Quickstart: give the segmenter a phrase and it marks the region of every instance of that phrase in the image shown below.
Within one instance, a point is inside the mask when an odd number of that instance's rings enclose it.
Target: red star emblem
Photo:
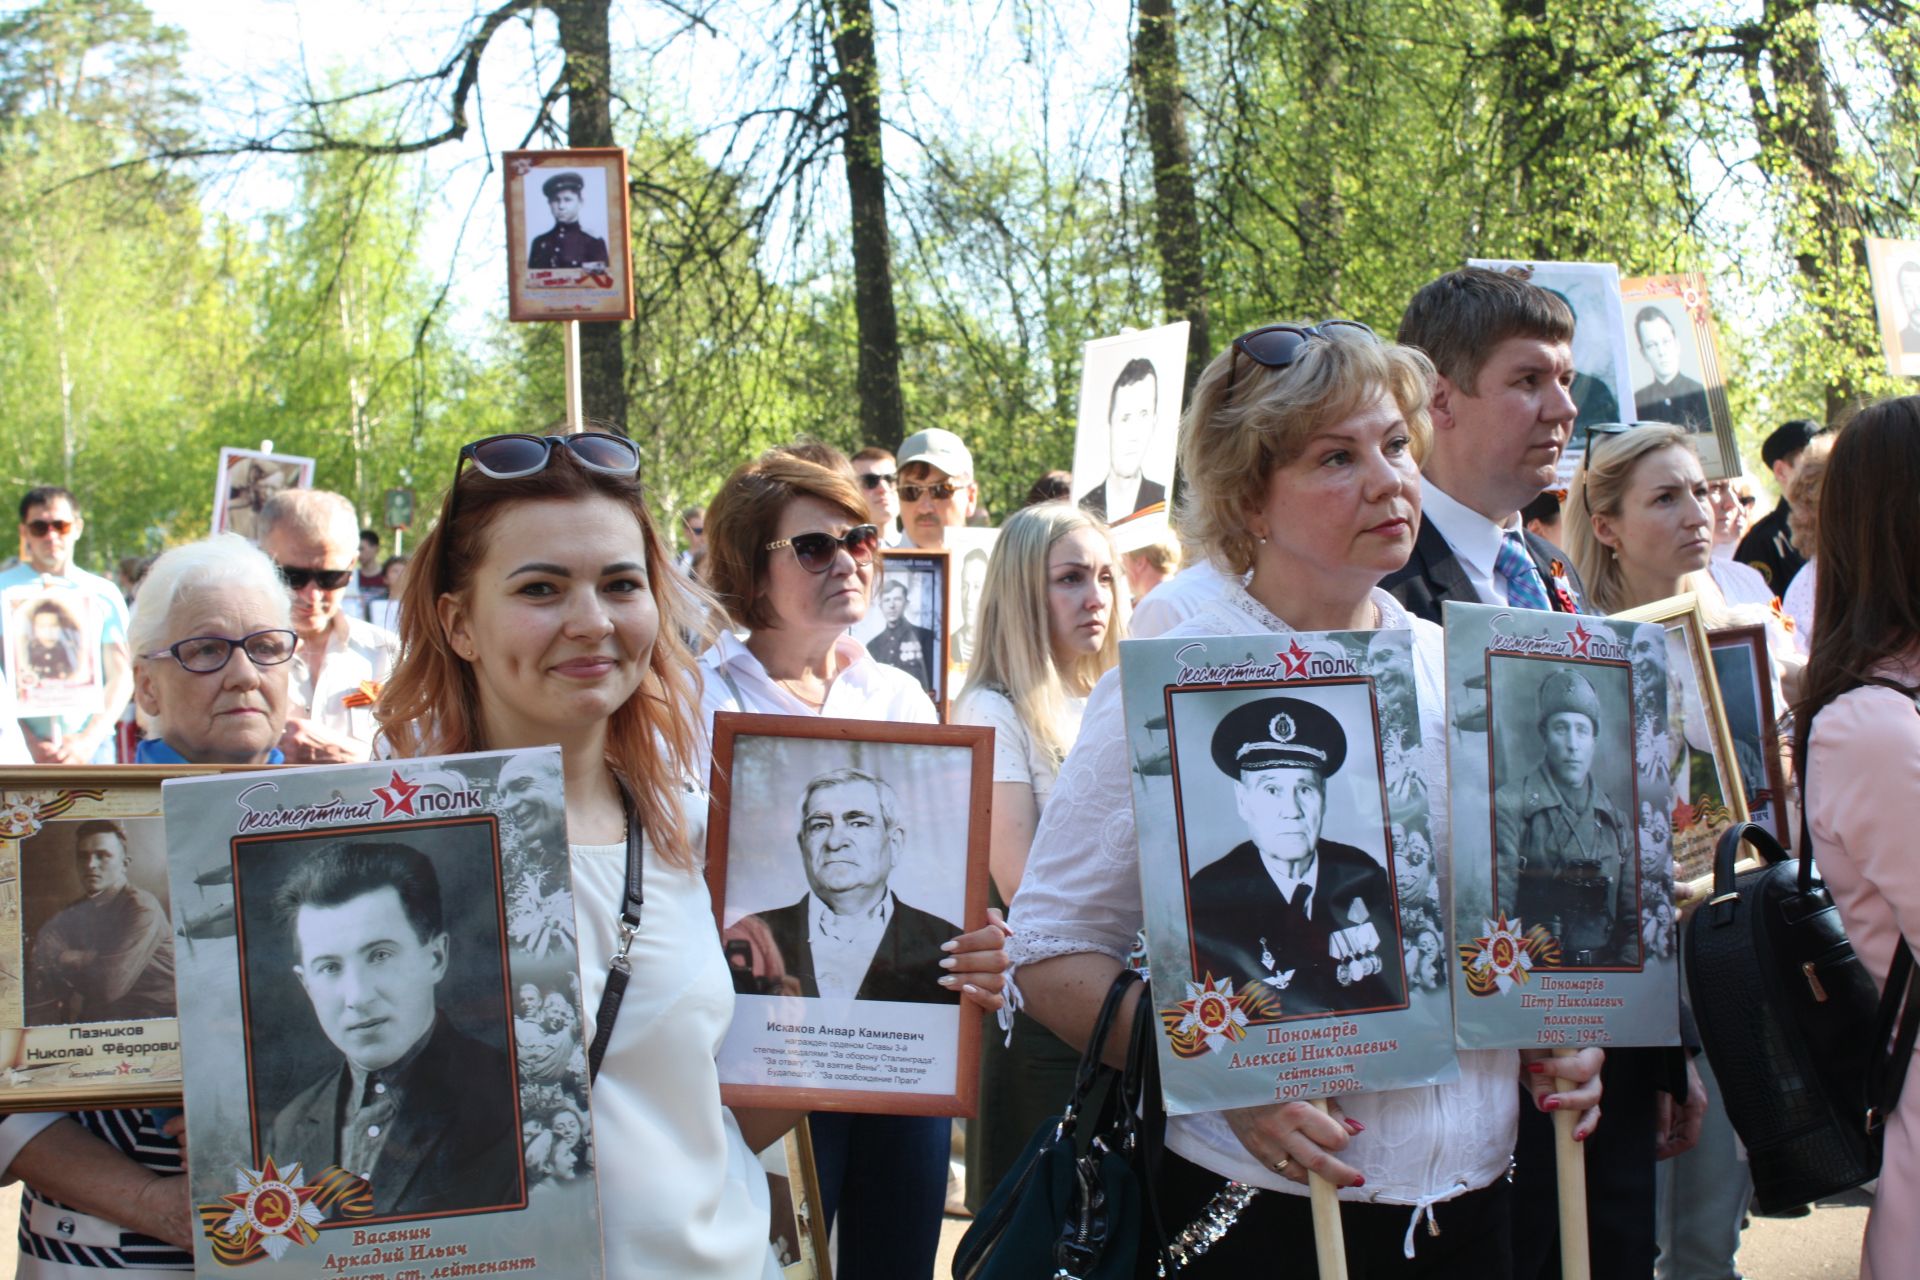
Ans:
[[[1589,646],[1594,634],[1587,631],[1581,623],[1576,622],[1575,626],[1568,634],[1568,638],[1571,655],[1577,657],[1587,657],[1589,652]]]
[[[1285,678],[1294,678],[1304,673],[1308,662],[1313,656],[1311,652],[1302,648],[1297,638],[1291,641],[1289,649],[1284,652],[1277,652],[1276,656],[1283,665]]]
[[[391,775],[388,787],[375,787],[372,794],[382,802],[384,807],[382,818],[398,813],[414,815],[413,798],[422,788],[409,783],[395,770]]]
[[[124,1060],[117,1065],[116,1073],[120,1075],[126,1075],[131,1073],[133,1066],[131,1060]]]

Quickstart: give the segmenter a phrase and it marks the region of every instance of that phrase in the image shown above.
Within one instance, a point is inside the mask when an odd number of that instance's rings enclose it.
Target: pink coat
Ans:
[[[1834,897],[1852,943],[1877,982],[1883,985],[1900,937],[1920,956],[1920,714],[1912,700],[1884,687],[1866,686],[1846,693],[1824,708],[1814,720],[1805,791],[1817,867]],[[1888,1121],[1875,1209],[1868,1221],[1861,1275],[1885,1280],[1913,1275],[1920,1248],[1920,1068],[1911,1068],[1896,1112]],[[1920,659],[1877,672],[1906,684],[1920,683]]]

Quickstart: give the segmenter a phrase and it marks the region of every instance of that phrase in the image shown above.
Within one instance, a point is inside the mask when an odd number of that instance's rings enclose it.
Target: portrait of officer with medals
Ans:
[[[1189,894],[1196,978],[1207,973],[1243,988],[1262,981],[1278,993],[1283,1017],[1398,1007],[1406,1003],[1404,962],[1392,880],[1383,861],[1358,848],[1322,837],[1329,779],[1337,775],[1348,755],[1347,734],[1331,711],[1301,698],[1276,696],[1249,701],[1223,716],[1211,737],[1211,760],[1234,784],[1236,812],[1249,837],[1190,877]]]
[[[554,220],[554,226],[533,239],[529,246],[529,269],[605,268],[610,260],[606,240],[588,232],[580,225],[585,181],[579,173],[567,171],[555,174],[544,182],[541,188]]]
[[[904,577],[890,576],[885,578],[879,590],[880,611],[885,623],[881,631],[867,641],[867,649],[875,660],[908,672],[931,696],[937,696],[937,685],[935,680],[936,636],[931,629],[917,625],[908,617],[909,589]]]
[[[1640,962],[1635,824],[1628,810],[1594,774],[1596,750],[1605,720],[1594,684],[1581,672],[1562,668],[1549,673],[1538,685],[1536,728],[1542,750],[1538,762],[1520,776],[1497,786],[1493,799],[1498,909],[1527,928],[1540,924],[1558,940],[1562,967],[1639,967]]]

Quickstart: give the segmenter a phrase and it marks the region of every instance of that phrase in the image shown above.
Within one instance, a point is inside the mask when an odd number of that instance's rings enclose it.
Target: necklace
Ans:
[[[818,699],[810,697],[797,686],[794,681],[784,678],[776,678],[776,682],[809,708],[819,710],[824,707],[825,695],[824,689]]]

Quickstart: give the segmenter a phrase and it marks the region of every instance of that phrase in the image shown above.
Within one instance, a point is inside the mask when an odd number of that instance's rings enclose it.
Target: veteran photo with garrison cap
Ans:
[[[1280,992],[1283,1017],[1399,1006],[1405,1003],[1405,984],[1393,887],[1382,861],[1351,845],[1323,838],[1328,780],[1338,774],[1348,757],[1347,733],[1332,712],[1300,697],[1263,697],[1236,707],[1221,718],[1210,739],[1214,766],[1233,780],[1236,811],[1248,838],[1191,876],[1189,891],[1196,978],[1233,979],[1237,989],[1262,980]]]
[[[530,241],[528,266],[531,270],[603,267],[610,261],[606,241],[583,228],[580,221],[584,203],[585,178],[579,173],[568,171],[552,175],[541,186],[555,225]]]
[[[1496,733],[1511,726],[1515,748],[1507,758],[1535,762],[1506,781],[1497,778],[1493,804],[1498,909],[1525,927],[1544,926],[1559,942],[1563,967],[1638,967],[1641,962],[1638,925],[1637,836],[1630,806],[1594,775],[1601,746],[1612,742],[1631,711],[1625,704],[1604,709],[1596,678],[1611,692],[1621,672],[1605,668],[1587,672],[1556,664],[1539,682],[1533,696],[1532,744],[1521,743],[1526,734],[1515,706],[1496,707]],[[1534,664],[1511,658],[1501,674],[1518,684]]]

